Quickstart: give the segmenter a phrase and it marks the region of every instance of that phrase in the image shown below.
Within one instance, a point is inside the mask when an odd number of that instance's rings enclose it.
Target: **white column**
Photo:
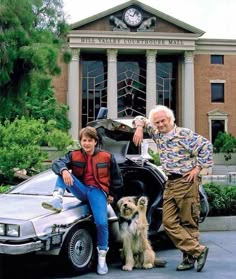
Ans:
[[[108,69],[108,80],[107,97],[108,117],[109,118],[117,118],[118,116],[118,102],[117,97],[118,99],[117,92],[117,50],[115,49],[109,49],[108,51],[107,49]]]
[[[146,115],[148,116],[149,113],[151,109],[155,106],[157,102],[156,83],[156,59],[157,51],[155,50],[148,50],[146,51],[147,71],[146,91]]]
[[[194,85],[194,55],[192,51],[186,51],[184,54],[184,71],[183,92],[182,96],[183,112],[183,117],[182,126],[190,129],[194,131],[195,131],[195,106]]]
[[[73,49],[72,54],[72,59],[69,65],[68,84],[67,105],[68,103],[69,109],[69,114],[68,112],[69,119],[71,122],[71,127],[70,131],[69,131],[75,141],[78,141],[79,137],[79,117],[80,113],[79,108],[79,58],[80,50],[76,49]]]

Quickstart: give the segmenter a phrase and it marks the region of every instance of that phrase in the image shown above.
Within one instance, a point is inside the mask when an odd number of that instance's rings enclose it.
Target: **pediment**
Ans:
[[[179,33],[187,35],[194,35],[198,37],[203,35],[205,32],[181,21],[149,6],[139,1],[131,0],[100,13],[77,22],[71,25],[72,30],[95,31],[101,32],[102,31],[108,31],[141,32],[146,32],[148,31],[162,33]],[[123,15],[125,10],[130,7],[136,7],[141,11],[142,15],[142,21],[139,26],[134,27],[127,25],[124,21]]]
[[[208,116],[212,116],[210,117],[215,116],[228,116],[228,113],[227,113],[222,110],[218,109],[215,109],[213,110],[209,112],[208,111]]]

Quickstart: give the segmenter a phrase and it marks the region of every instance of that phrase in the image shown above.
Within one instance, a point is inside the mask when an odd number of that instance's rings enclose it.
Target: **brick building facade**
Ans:
[[[156,104],[165,104],[175,111],[177,125],[192,129],[213,141],[219,131],[226,131],[236,136],[236,40],[208,39],[200,38],[205,32],[152,8],[136,0],[132,0],[123,4],[73,24],[68,40],[73,56],[70,65],[62,65],[62,75],[54,80],[57,101],[69,105],[69,117],[72,124],[71,133],[74,139],[78,139],[78,131],[89,121],[95,119],[100,106],[107,106],[109,111],[108,118],[133,117],[138,114],[148,115],[149,110]]]

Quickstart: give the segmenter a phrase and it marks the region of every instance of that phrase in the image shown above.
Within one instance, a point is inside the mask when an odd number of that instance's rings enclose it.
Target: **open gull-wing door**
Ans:
[[[111,152],[118,156],[119,160],[120,162],[121,158],[121,154],[126,157],[127,154],[133,155],[134,154],[140,154],[141,148],[134,145],[133,140],[133,136],[135,129],[132,124],[133,118],[125,118],[113,119],[107,118],[107,108],[101,107],[96,120],[90,122],[86,125],[96,128],[100,141],[101,148],[102,148]],[[148,134],[144,132],[144,138],[149,138]],[[118,155],[118,149],[121,153]],[[126,155],[125,153],[126,150]]]

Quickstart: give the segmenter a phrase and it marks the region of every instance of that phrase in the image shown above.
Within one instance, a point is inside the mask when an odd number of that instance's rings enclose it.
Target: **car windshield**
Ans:
[[[33,195],[52,195],[53,191],[56,181],[57,176],[50,170],[49,170],[35,176],[28,180],[23,182],[17,186],[12,190],[8,193],[14,194]],[[65,195],[71,196],[70,192],[69,194],[67,191]]]

